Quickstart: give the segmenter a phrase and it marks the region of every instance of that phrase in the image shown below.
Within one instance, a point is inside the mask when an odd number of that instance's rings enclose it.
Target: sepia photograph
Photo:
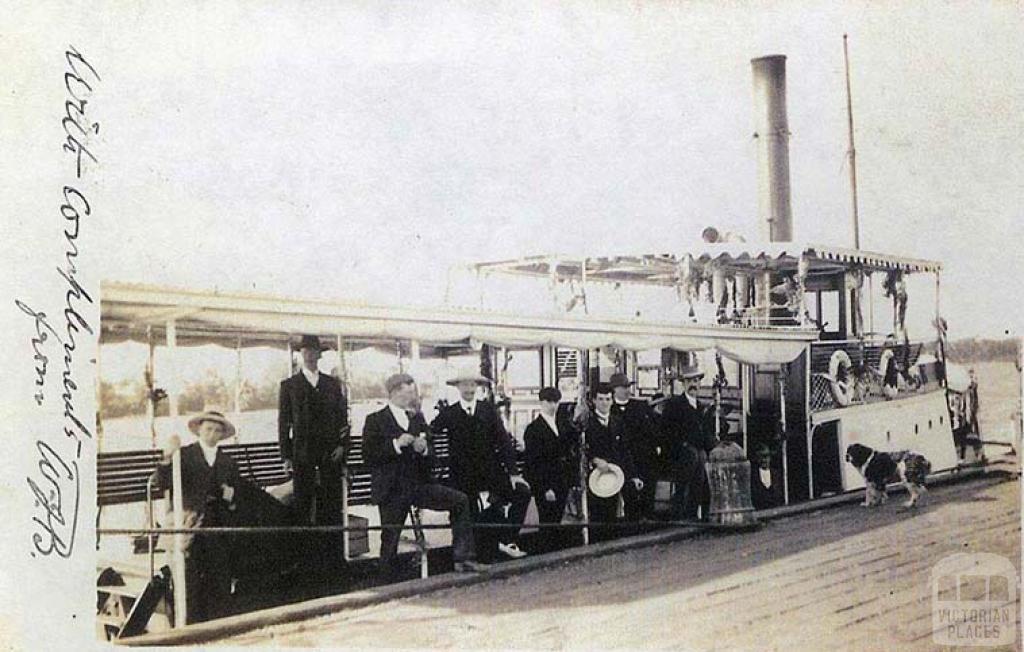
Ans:
[[[1020,650],[1022,377],[1021,224],[1024,212],[1024,15],[1018,2],[482,2],[10,3],[0,45],[4,296],[3,412],[10,442],[3,456],[2,650],[162,648],[501,650]]]

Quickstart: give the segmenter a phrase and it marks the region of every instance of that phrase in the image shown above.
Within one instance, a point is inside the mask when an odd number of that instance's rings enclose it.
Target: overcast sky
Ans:
[[[181,286],[389,301],[439,295],[448,264],[551,251],[678,253],[708,224],[756,237],[756,175],[750,58],[767,54],[787,54],[793,205],[796,240],[851,245],[842,33],[850,33],[863,248],[945,261],[943,308],[955,336],[1016,334],[1024,310],[1012,290],[1023,272],[1017,247],[1024,202],[1024,40],[1019,9],[1009,2],[994,5],[774,3],[771,9],[725,8],[719,3],[406,3],[386,8],[373,3],[164,3],[108,3],[58,19],[48,2],[27,7],[4,46],[21,56],[6,102],[28,134],[40,119],[52,137],[61,103],[59,49],[71,40],[95,65],[103,77],[94,105],[102,124],[93,256],[102,251],[102,278]],[[55,191],[34,160],[53,158],[54,143],[20,142],[26,155],[7,162],[7,177],[26,190],[10,203],[17,228],[31,226],[30,198]],[[42,28],[68,20],[68,32]]]

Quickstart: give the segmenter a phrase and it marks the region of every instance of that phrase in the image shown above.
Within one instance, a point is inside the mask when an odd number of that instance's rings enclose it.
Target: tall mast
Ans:
[[[859,226],[856,173],[856,156],[854,140],[854,128],[852,108],[852,98],[850,80],[850,72],[847,39],[847,35],[843,34],[843,40],[847,102],[849,147],[850,178],[852,197],[852,210],[854,245],[854,249],[860,249]]]

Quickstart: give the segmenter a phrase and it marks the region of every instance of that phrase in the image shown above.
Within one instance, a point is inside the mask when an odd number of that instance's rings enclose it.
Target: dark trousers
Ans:
[[[388,501],[378,505],[382,525],[397,525],[404,524],[411,506],[438,511],[449,511],[452,528],[453,546],[453,558],[456,563],[474,559],[472,521],[469,501],[464,493],[438,484],[419,484],[398,495],[389,497]],[[387,567],[393,568],[396,561],[400,530],[395,528],[382,530],[381,535],[381,563]]]
[[[537,507],[539,522],[543,524],[560,524],[564,513],[567,496],[566,490],[557,490],[555,494],[555,501],[549,501],[545,499],[546,490],[534,494],[534,499]],[[568,538],[563,530],[556,528],[540,528],[537,537],[539,552],[547,552],[557,550],[567,545]]]
[[[476,496],[473,496],[473,518],[476,523],[490,523],[522,526],[532,496],[529,489],[520,484],[515,486],[511,495],[497,499],[492,495],[492,504],[481,512],[476,501]],[[477,529],[474,538],[476,545],[477,559],[484,563],[492,563],[497,555],[497,547],[499,543],[506,544],[518,542],[519,528],[510,528]],[[505,506],[508,506],[508,517],[505,516]]]
[[[328,461],[317,464],[313,463],[297,464],[293,470],[294,496],[293,510],[299,524],[338,525],[342,524],[343,496],[343,467]]]
[[[710,493],[705,468],[706,456],[705,452],[687,444],[676,458],[672,462],[672,476],[675,486],[675,490],[672,496],[672,517],[677,520],[695,520],[698,515],[698,507],[701,507],[702,516],[706,519],[710,501]]]
[[[651,519],[654,514],[655,497],[658,478],[654,465],[638,469],[638,473],[640,478],[644,484],[642,489],[638,493],[638,495],[635,518],[631,518],[627,515],[627,520],[634,520]]]
[[[600,498],[588,491],[589,521],[596,523],[617,523],[618,495],[608,498]],[[626,480],[620,493],[624,502],[625,521],[636,523],[639,512],[639,494],[631,480]],[[590,541],[601,541],[630,534],[635,532],[635,528],[614,528],[598,526],[590,529]]]

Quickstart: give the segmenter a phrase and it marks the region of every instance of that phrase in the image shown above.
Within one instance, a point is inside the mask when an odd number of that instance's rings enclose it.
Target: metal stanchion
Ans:
[[[173,536],[172,578],[174,589],[174,615],[175,627],[183,627],[186,623],[187,609],[185,567],[184,534],[181,530],[184,526],[183,489],[180,447],[174,451],[172,458],[172,468],[173,518],[176,530]]]

